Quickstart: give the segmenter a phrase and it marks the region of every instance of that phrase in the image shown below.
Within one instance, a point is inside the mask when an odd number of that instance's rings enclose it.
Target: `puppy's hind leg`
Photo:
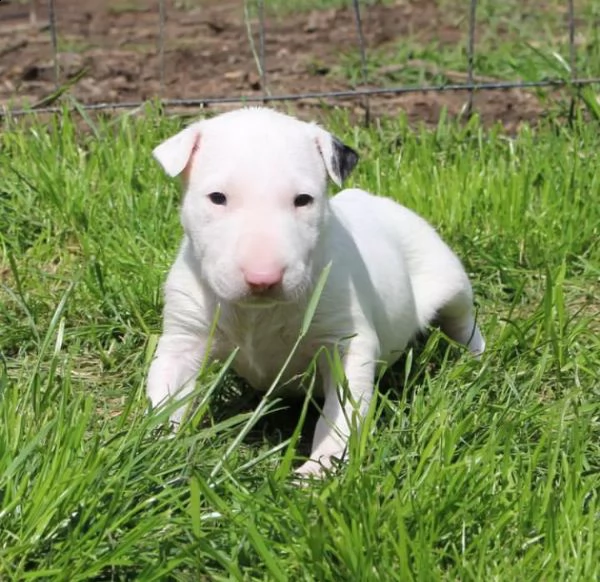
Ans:
[[[458,293],[438,311],[436,319],[442,330],[448,337],[466,346],[474,356],[479,356],[485,351],[486,343],[475,320],[473,306],[471,288],[467,288],[462,290]]]

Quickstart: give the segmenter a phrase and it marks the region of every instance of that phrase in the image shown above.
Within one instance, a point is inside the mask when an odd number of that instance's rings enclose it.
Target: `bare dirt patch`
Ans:
[[[178,7],[174,0],[168,0],[163,74],[158,47],[159,19],[156,1],[146,0],[56,0],[60,83],[73,82],[68,92],[83,103],[127,102],[157,98],[188,99],[221,97],[262,96],[266,88],[273,94],[315,92],[353,89],[352,84],[340,74],[334,74],[342,56],[358,46],[353,10],[345,8],[267,18],[266,48],[267,88],[263,87],[249,41],[241,0],[206,0],[192,8]],[[31,14],[28,5],[3,0],[0,6],[0,97],[0,106],[15,107],[52,101],[56,86],[46,1],[36,0]],[[380,48],[413,34],[424,40],[435,39],[443,43],[465,43],[465,22],[455,25],[429,0],[398,1],[390,5],[375,4],[364,8],[364,31],[369,49]],[[370,101],[374,115],[406,112],[411,120],[435,123],[444,107],[451,116],[461,113],[467,100],[466,93],[447,92],[372,97]],[[543,109],[531,93],[512,90],[504,92],[483,92],[475,96],[475,106],[485,122],[501,121],[509,127],[537,118]],[[358,114],[362,109],[361,99],[347,99],[334,102]],[[309,99],[299,103],[313,114],[324,102]],[[256,39],[259,30],[253,22]]]

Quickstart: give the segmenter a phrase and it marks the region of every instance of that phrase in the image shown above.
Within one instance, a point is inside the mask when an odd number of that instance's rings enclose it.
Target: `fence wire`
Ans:
[[[156,100],[161,107],[198,108],[221,104],[244,104],[326,99],[361,99],[365,114],[365,122],[370,123],[370,97],[422,93],[467,92],[468,98],[465,109],[469,116],[473,111],[475,93],[479,91],[504,91],[512,89],[520,89],[574,87],[578,89],[586,85],[599,84],[600,78],[578,78],[576,62],[576,20],[574,0],[566,0],[566,9],[568,17],[569,65],[569,79],[549,79],[541,81],[517,81],[477,82],[475,69],[476,53],[477,0],[470,0],[468,8],[467,69],[467,83],[461,83],[376,87],[369,87],[368,57],[360,5],[365,4],[364,0],[350,0],[348,5],[352,10],[356,28],[357,47],[359,52],[361,82],[359,87],[345,90],[272,94],[268,86],[268,71],[265,48],[267,36],[264,0],[243,0],[248,36],[260,79],[261,95],[251,94],[247,95],[212,97],[202,97],[191,99],[165,99],[165,52],[168,41],[166,24],[168,16],[167,0],[158,0],[157,13],[158,26],[157,43],[160,90]],[[57,12],[55,0],[47,0],[47,5],[55,84],[58,98],[62,93],[60,82]],[[48,106],[47,98],[28,108],[2,108],[0,116],[22,116],[33,113],[58,113],[64,109],[59,106]],[[139,109],[149,101],[116,101],[112,102],[76,105],[81,109],[91,111]],[[249,3],[257,14],[259,43],[256,51],[249,15]]]
[[[468,42],[467,51],[467,83],[473,85],[474,64],[475,52],[475,34],[476,18],[477,0],[470,0],[469,21]],[[467,107],[467,115],[471,115],[472,113],[474,97],[474,91],[472,87],[469,91],[469,95]]]
[[[55,88],[58,89],[60,80],[60,75],[58,59],[58,41],[56,19],[55,0],[48,0],[48,16],[50,25],[49,29],[52,49],[53,53],[53,67]]]

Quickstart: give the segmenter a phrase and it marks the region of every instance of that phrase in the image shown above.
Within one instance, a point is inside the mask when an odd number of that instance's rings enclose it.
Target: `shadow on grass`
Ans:
[[[417,338],[394,365],[384,373],[378,384],[378,392],[394,402],[401,399],[410,404],[415,388],[422,384],[427,374],[434,375],[442,368],[445,361],[457,359],[461,350],[442,339],[426,350],[429,335],[424,335]],[[275,446],[291,438],[302,416],[303,398],[286,397],[281,399],[274,409],[260,418],[244,440],[245,444],[258,446],[266,443],[270,446]],[[262,394],[254,390],[238,377],[231,373],[227,380],[225,389],[221,395],[217,397],[212,407],[214,420],[222,420],[241,413],[252,412],[261,401]],[[319,399],[315,399],[309,405],[297,447],[298,454],[306,457],[310,455],[312,440],[323,402]],[[407,360],[412,357],[412,367],[406,375]],[[385,424],[385,416],[378,421]]]

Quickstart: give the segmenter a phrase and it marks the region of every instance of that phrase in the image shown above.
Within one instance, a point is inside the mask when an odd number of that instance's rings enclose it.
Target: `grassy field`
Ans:
[[[387,384],[405,384],[380,396],[374,418],[352,461],[340,474],[301,490],[291,483],[289,465],[295,447],[270,430],[239,442],[240,432],[256,419],[236,404],[237,383],[213,368],[199,384],[199,394],[210,393],[187,428],[171,439],[160,429],[165,418],[144,416],[143,378],[160,328],[160,287],[181,235],[177,217],[178,193],[150,157],[150,149],[177,126],[149,112],[145,119],[122,118],[117,124],[100,123],[83,136],[68,115],[48,126],[13,127],[1,135],[0,287],[0,579],[173,579],[516,580],[593,580],[600,572],[599,485],[600,452],[599,325],[600,230],[599,135],[597,126],[581,123],[572,128],[525,130],[514,139],[479,129],[476,122],[463,129],[444,124],[436,131],[410,131],[400,118],[368,131],[351,126],[340,116],[332,116],[330,127],[364,154],[352,183],[389,195],[428,217],[459,253],[472,276],[489,350],[479,364],[447,345],[437,332]]]
[[[549,123],[508,136],[498,129],[483,130],[476,118],[464,126],[443,120],[435,130],[409,128],[401,116],[360,129],[341,113],[331,112],[326,125],[361,153],[363,159],[348,183],[394,198],[430,220],[461,257],[472,278],[488,352],[476,363],[433,330],[425,345],[409,352],[405,364],[385,377],[366,431],[351,443],[352,459],[341,471],[301,489],[292,483],[291,472],[305,445],[296,428],[296,417],[279,401],[266,402],[256,414],[245,387],[222,367],[212,366],[198,384],[196,413],[175,437],[164,430],[165,415],[147,416],[143,382],[160,331],[161,287],[180,240],[178,186],[163,175],[149,152],[181,125],[149,108],[144,116],[93,120],[69,113],[49,121],[8,122],[0,135],[0,580],[420,580],[596,580],[600,575],[600,132],[594,94],[585,93],[592,115],[569,124]]]

